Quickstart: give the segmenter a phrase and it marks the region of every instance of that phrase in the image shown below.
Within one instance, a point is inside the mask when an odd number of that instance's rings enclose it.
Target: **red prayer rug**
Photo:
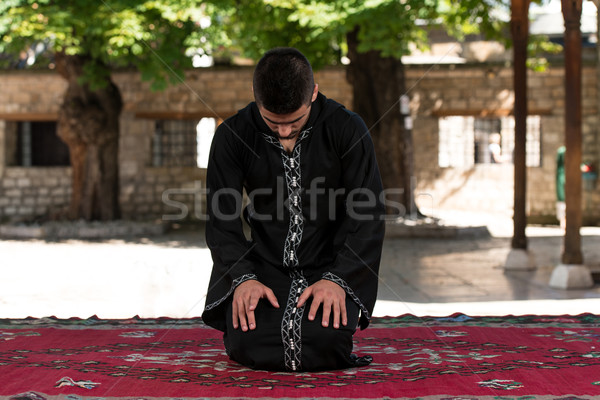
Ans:
[[[355,352],[360,355],[369,354],[375,359],[369,367],[316,373],[281,373],[250,370],[229,360],[225,353],[219,332],[207,327],[198,319],[156,319],[102,320],[96,318],[60,320],[54,318],[15,320],[0,320],[0,400],[177,399],[218,398],[222,399],[277,398],[311,399],[334,398],[375,399],[418,398],[429,399],[587,399],[600,395],[600,316],[588,314],[573,316],[472,317],[456,314],[445,318],[405,316],[374,319],[372,326],[356,335]]]

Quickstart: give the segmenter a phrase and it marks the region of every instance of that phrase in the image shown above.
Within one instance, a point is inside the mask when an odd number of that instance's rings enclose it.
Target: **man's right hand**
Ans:
[[[268,287],[256,280],[249,280],[238,285],[233,294],[232,310],[233,324],[234,330],[241,326],[242,331],[255,330],[256,324],[254,312],[261,298],[267,298],[274,308],[279,308],[278,302],[272,290]]]

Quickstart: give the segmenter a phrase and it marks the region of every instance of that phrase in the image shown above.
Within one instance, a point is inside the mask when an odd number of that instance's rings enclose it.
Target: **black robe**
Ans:
[[[227,346],[227,334],[231,335],[231,295],[239,284],[252,278],[264,282],[287,278],[288,282],[275,292],[281,307],[281,321],[274,322],[280,337],[273,339],[282,350],[281,368],[272,369],[303,370],[308,362],[303,360],[301,343],[310,341],[304,336],[303,308],[294,311],[296,295],[318,280],[325,279],[338,283],[346,292],[347,299],[357,312],[356,319],[349,315],[349,320],[359,324],[362,329],[367,328],[377,295],[378,273],[384,233],[382,185],[370,135],[362,119],[338,103],[319,94],[311,109],[309,118],[297,140],[292,153],[287,153],[262,119],[255,103],[251,103],[217,128],[211,148],[207,176],[207,199],[209,220],[206,227],[206,237],[214,263],[203,318],[207,324],[224,332]],[[243,213],[251,231],[251,239],[246,239],[240,213],[245,198],[250,200]],[[266,301],[261,301],[257,310],[272,308]],[[244,188],[247,196],[242,196]]]

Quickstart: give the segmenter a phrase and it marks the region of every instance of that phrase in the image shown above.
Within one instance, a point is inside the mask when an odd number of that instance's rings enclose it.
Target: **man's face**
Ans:
[[[299,109],[292,113],[286,114],[276,114],[269,111],[259,105],[258,108],[263,119],[267,125],[280,140],[291,140],[296,138],[308,120],[312,103],[301,106]]]

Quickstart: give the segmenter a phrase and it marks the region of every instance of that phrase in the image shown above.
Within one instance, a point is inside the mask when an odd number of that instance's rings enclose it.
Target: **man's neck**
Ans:
[[[286,152],[291,153],[293,152],[294,147],[297,140],[297,137],[295,137],[291,139],[279,139],[280,144],[281,144]]]

